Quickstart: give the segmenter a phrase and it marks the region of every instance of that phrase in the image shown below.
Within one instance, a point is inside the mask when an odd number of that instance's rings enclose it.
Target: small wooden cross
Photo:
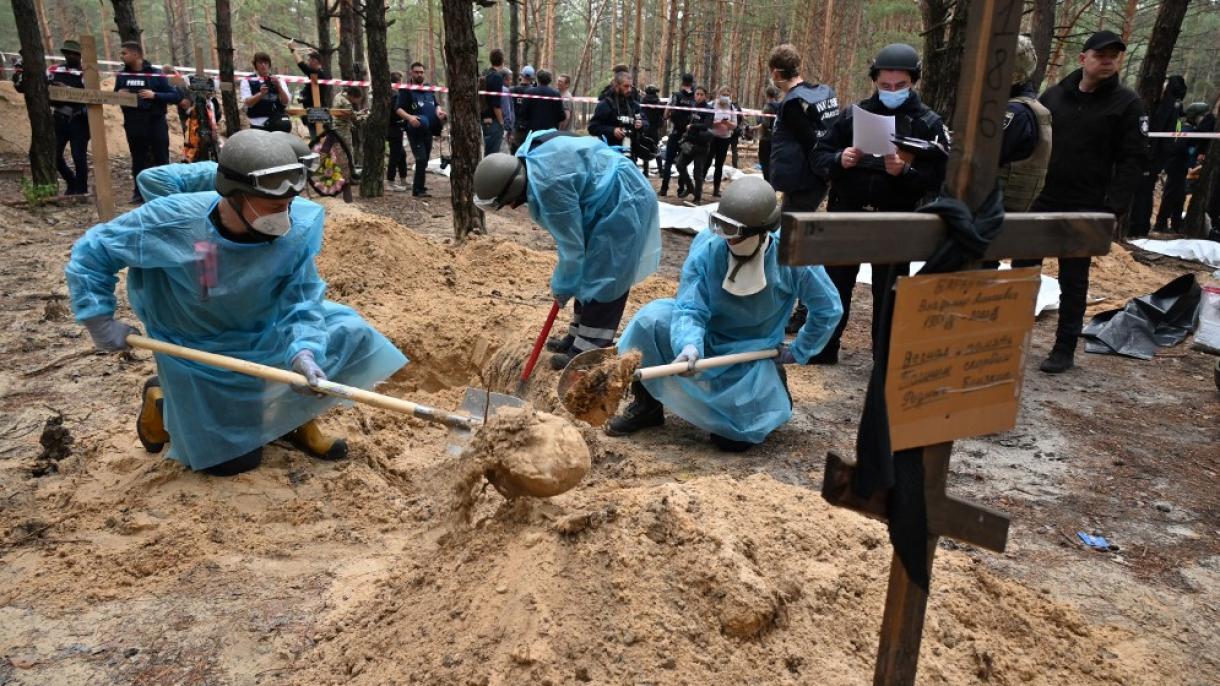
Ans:
[[[137,106],[137,97],[135,93],[103,91],[100,86],[100,76],[97,66],[96,40],[92,35],[81,35],[80,40],[82,51],[82,66],[85,89],[57,86],[50,86],[50,96],[52,100],[86,104],[93,156],[95,201],[100,222],[106,222],[116,214],[110,172],[108,147],[102,105]]]
[[[977,210],[995,187],[1005,114],[1023,5],[1022,0],[970,0],[966,42],[958,84],[958,101],[953,123],[953,145],[944,192]],[[781,261],[788,265],[877,263],[882,264],[926,260],[946,238],[947,230],[938,216],[912,213],[785,213],[781,238]],[[1093,256],[1107,254],[1115,222],[1113,215],[1098,213],[1031,213],[1006,215],[1003,227],[983,259]],[[1009,523],[1007,514],[946,494],[952,441],[920,448],[924,469],[928,521],[927,560],[929,576],[939,536],[946,536],[998,552],[1005,549]],[[911,580],[896,554],[892,561],[874,676],[875,686],[914,685],[928,594]],[[886,516],[886,493],[875,493],[869,500],[856,496],[850,488],[855,467],[833,453],[828,457],[822,491],[828,502],[883,520]]]

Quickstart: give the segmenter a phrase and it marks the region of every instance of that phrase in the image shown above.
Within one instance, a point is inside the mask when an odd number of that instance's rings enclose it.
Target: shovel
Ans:
[[[499,407],[510,406],[517,407],[525,405],[520,399],[479,389],[468,389],[461,408],[470,414],[460,414],[326,380],[308,388],[327,395],[417,417],[426,421],[442,424],[456,431],[460,436],[467,438]],[[308,386],[305,377],[299,373],[227,356],[197,350],[157,340],[133,333],[125,339],[130,346],[185,359],[271,381],[300,386]],[[451,443],[449,452],[460,451],[460,447]]]
[[[582,353],[574,357],[565,368],[560,377],[557,390],[559,398],[566,408],[579,418],[595,426],[599,426],[609,419],[612,408],[616,408],[628,383],[600,383],[598,388],[604,388],[604,396],[594,409],[590,410],[588,401],[578,402],[580,394],[579,384],[583,381],[588,382],[597,371],[614,365],[619,352],[613,348],[602,348]],[[636,369],[631,375],[630,381],[642,381],[772,358],[778,355],[778,349],[770,348],[764,350],[736,353],[697,360],[693,365],[681,362]]]
[[[554,300],[544,325],[535,341],[530,355],[523,369],[518,386],[518,392],[522,392],[534,369],[561,307],[560,301]]]

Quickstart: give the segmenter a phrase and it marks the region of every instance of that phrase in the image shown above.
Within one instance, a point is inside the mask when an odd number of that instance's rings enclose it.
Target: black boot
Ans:
[[[237,475],[257,468],[261,463],[263,448],[259,447],[247,453],[227,461],[200,471],[211,476],[225,477]]]
[[[569,334],[561,338],[551,338],[547,340],[545,346],[548,351],[556,353],[566,353],[570,352],[575,340],[574,336]]]
[[[659,426],[664,423],[663,405],[652,396],[640,381],[633,381],[631,388],[633,395],[633,401],[622,413],[610,419],[606,426],[605,433],[610,436],[625,436],[646,428]]]
[[[716,447],[725,452],[741,453],[753,448],[755,444],[750,442],[734,440],[711,432],[710,437],[711,441]]]
[[[659,196],[663,197],[668,195],[668,191],[669,177],[663,177],[658,194]]]
[[[1049,374],[1060,374],[1074,367],[1074,351],[1055,348],[1044,361],[1040,364],[1040,371]]]
[[[785,334],[797,334],[806,321],[808,312],[806,307],[802,302],[798,301],[785,328]]]

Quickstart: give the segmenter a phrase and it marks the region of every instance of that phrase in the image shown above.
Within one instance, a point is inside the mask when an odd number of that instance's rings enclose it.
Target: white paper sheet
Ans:
[[[885,155],[895,154],[896,150],[893,140],[895,130],[894,117],[874,114],[863,109],[853,104],[853,147],[860,149],[864,154]]]

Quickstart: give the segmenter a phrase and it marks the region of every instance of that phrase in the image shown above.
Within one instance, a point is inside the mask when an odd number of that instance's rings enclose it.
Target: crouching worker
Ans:
[[[314,385],[326,379],[367,389],[404,366],[406,358],[350,308],[322,299],[326,288],[313,263],[321,247],[324,215],[322,207],[296,196],[305,187],[306,169],[287,140],[265,131],[247,130],[233,136],[222,150],[218,165],[182,165],[183,177],[178,181],[162,179],[159,187],[168,192],[137,209],[89,230],[74,246],[66,271],[75,317],[86,326],[97,348],[109,351],[127,349],[126,337],[137,329],[114,319],[116,274],[127,267],[127,293],[133,310],[151,337],[179,345],[297,371]],[[146,381],[136,430],[146,451],[158,453],[170,442],[169,456],[192,469],[223,477],[258,467],[264,444],[281,437],[322,460],[346,457],[346,441],[322,434],[313,419],[340,401],[331,397],[156,353],[157,375]],[[203,192],[173,192],[201,187],[210,173],[215,189]]]
[[[620,323],[631,287],[657,270],[661,252],[658,204],[649,182],[631,160],[598,139],[555,131],[532,132],[513,156],[497,152],[484,158],[476,168],[474,180],[475,203],[484,208],[516,207],[527,201],[532,218],[552,235],[558,246],[558,262],[550,282],[555,299],[565,304],[574,298],[574,311],[568,335],[547,342],[553,369],[563,369],[575,354],[611,346]]]
[[[727,187],[717,213],[711,214],[710,229],[697,235],[685,262],[676,298],[655,301],[642,308],[626,327],[618,346],[619,352],[641,351],[643,367],[682,361],[691,365],[705,357],[778,348],[779,357],[697,372],[694,376],[673,376],[632,383],[633,403],[607,424],[607,434],[621,436],[664,423],[664,408],[711,434],[711,441],[722,450],[740,452],[758,444],[791,417],[792,405],[783,364],[805,363],[825,347],[843,312],[835,287],[821,266],[787,267],[778,263],[778,228],[780,213],[772,187],[757,176],[746,176]],[[791,345],[784,344],[784,330],[790,310],[798,298],[808,306],[808,316]]]

